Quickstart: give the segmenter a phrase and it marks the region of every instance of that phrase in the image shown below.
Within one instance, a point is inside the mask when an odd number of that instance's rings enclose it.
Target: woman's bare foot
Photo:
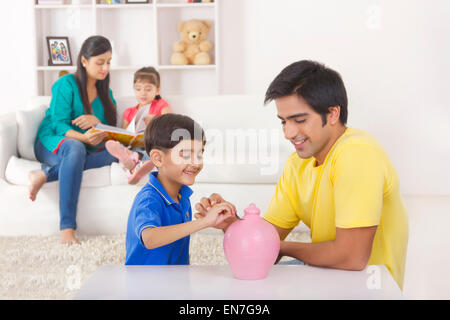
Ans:
[[[46,176],[43,170],[34,170],[28,173],[30,182],[29,193],[29,199],[35,202],[36,196],[38,192],[46,181]]]
[[[79,244],[79,241],[76,239],[75,234],[75,230],[73,229],[63,229],[62,231],[61,229],[61,234],[60,243],[62,244],[66,244],[70,245],[75,244]]]

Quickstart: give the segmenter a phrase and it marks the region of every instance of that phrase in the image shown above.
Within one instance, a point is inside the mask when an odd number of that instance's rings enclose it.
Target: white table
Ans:
[[[234,278],[229,266],[205,266],[191,265],[189,266],[102,266],[87,280],[77,294],[76,299],[116,299],[199,300],[290,300],[313,299],[402,299],[402,293],[385,266],[370,266],[362,271],[346,271],[299,265],[274,265],[266,279],[258,280],[239,280]]]

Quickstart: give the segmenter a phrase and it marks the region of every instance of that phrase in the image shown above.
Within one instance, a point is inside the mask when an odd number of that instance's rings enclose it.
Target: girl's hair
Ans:
[[[82,66],[81,58],[90,59],[91,57],[100,55],[113,50],[108,39],[102,36],[91,36],[84,41],[80,50],[77,61],[77,69],[75,74],[80,93],[81,93],[81,98],[83,105],[85,114],[92,114],[92,107],[89,101],[87,91],[87,75],[85,67]],[[96,83],[97,92],[102,103],[104,110],[105,117],[109,125],[115,126],[117,121],[116,108],[109,94],[110,73],[104,80],[97,80]]]
[[[204,145],[206,143],[206,139],[204,131],[201,126],[190,117],[179,114],[169,113],[167,114],[163,114],[152,119],[146,128],[144,136],[145,151],[149,154],[151,150],[156,149],[164,151],[164,152],[175,147],[182,139],[191,140],[195,140],[202,141]]]
[[[134,84],[139,80],[149,81],[150,83],[154,85],[158,88],[160,87],[160,75],[157,70],[153,67],[143,67],[135,72],[134,77],[133,84]],[[160,100],[162,96],[158,95],[156,97],[155,95],[155,100]]]

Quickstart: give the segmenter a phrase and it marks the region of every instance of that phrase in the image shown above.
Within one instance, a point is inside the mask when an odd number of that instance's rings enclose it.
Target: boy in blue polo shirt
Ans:
[[[237,214],[234,206],[226,202],[217,204],[210,209],[205,217],[192,221],[192,212],[189,198],[193,192],[188,186],[194,184],[196,175],[201,171],[203,165],[202,158],[205,142],[205,137],[203,129],[189,117],[177,114],[165,114],[153,119],[147,127],[144,138],[146,151],[149,155],[158,171],[150,173],[148,182],[136,196],[129,215],[126,238],[126,265],[154,265],[189,264],[189,248],[190,234],[208,227],[214,227],[220,224],[226,219]]]

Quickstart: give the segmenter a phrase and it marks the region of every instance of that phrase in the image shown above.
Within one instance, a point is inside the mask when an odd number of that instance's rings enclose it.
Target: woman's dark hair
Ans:
[[[89,59],[92,57],[100,55],[113,50],[108,39],[102,36],[91,36],[84,41],[80,50],[77,61],[77,69],[75,74],[80,93],[81,93],[81,98],[83,105],[85,114],[92,114],[92,107],[89,101],[87,91],[87,75],[86,70],[82,63],[81,58]],[[116,109],[112,100],[110,97],[109,92],[110,74],[103,80],[96,80],[96,86],[98,94],[103,106],[105,117],[109,125],[115,126],[117,121]]]
[[[160,75],[157,70],[153,67],[143,67],[135,72],[134,77],[133,84],[134,84],[139,80],[149,81],[150,83],[154,85],[158,88],[160,87]],[[156,100],[160,100],[161,96],[156,94],[155,99]]]
[[[146,128],[144,136],[145,151],[149,154],[151,150],[156,149],[166,151],[175,147],[181,140],[185,139],[203,141],[203,144],[207,143],[204,131],[200,125],[188,116],[171,113],[167,113],[153,118]]]
[[[321,115],[323,124],[326,125],[326,116],[329,112],[329,107],[336,106],[340,106],[340,121],[344,126],[347,121],[348,112],[347,107],[348,101],[345,86],[339,73],[315,61],[301,60],[290,65],[283,69],[272,82],[267,90],[264,103],[267,103],[278,98],[295,94],[304,99],[313,110]]]

